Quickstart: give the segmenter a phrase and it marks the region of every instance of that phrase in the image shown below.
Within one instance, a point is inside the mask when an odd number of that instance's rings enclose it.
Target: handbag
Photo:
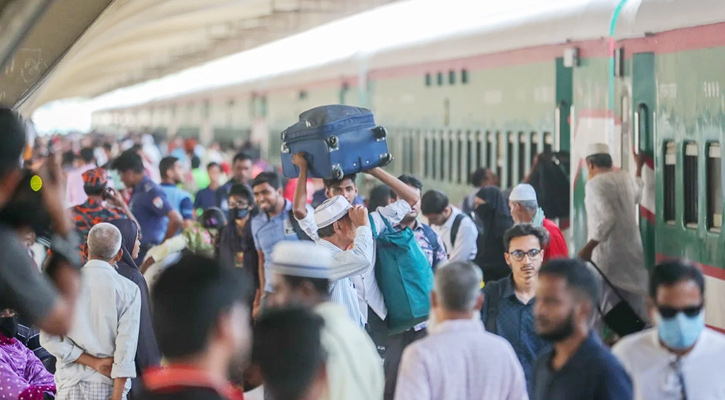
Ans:
[[[610,310],[605,314],[600,305],[596,306],[605,324],[613,331],[621,337],[638,332],[644,329],[646,325],[645,321],[638,315],[631,306],[621,294],[620,292],[611,282],[595,263],[589,261],[589,263],[596,270],[620,301]]]

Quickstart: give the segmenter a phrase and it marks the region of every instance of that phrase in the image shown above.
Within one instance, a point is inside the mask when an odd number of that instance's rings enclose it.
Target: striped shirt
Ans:
[[[361,226],[357,228],[353,246],[350,250],[342,251],[339,247],[324,239],[317,241],[318,245],[328,249],[332,255],[330,274],[330,289],[331,301],[344,307],[353,321],[363,327],[365,323],[359,304],[355,287],[350,277],[362,274],[371,268],[373,264],[373,245],[372,232],[368,226]]]

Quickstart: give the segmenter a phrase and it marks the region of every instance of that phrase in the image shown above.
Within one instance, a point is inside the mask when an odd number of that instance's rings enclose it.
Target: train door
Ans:
[[[645,183],[645,187],[638,210],[640,231],[642,236],[646,267],[653,268],[655,261],[655,218],[654,170],[655,118],[656,94],[654,53],[634,53],[632,61],[632,97],[631,101],[632,113],[632,127],[633,147],[636,153],[643,152],[646,157],[646,163],[642,172],[642,176]]]
[[[556,67],[555,113],[554,126],[554,151],[561,151],[570,154],[571,132],[571,116],[573,101],[573,68],[564,66],[564,58],[556,58]],[[568,216],[560,218],[558,222],[568,243],[571,243],[570,220],[571,211]],[[571,184],[569,184],[569,193],[561,193],[562,199],[568,199],[569,205],[573,204],[571,197]],[[567,167],[566,174],[570,176],[570,172]]]

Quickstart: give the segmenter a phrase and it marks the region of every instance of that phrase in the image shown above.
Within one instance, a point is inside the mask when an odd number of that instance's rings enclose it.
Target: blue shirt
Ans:
[[[175,185],[168,183],[162,183],[161,188],[169,202],[176,211],[179,212],[184,220],[188,220],[193,219],[194,213],[194,207],[191,198],[191,194]]]
[[[208,187],[198,191],[195,197],[193,208],[205,210],[214,207],[219,207],[220,205],[217,196],[217,190],[213,190]]]
[[[133,189],[130,201],[130,209],[138,221],[141,227],[142,234],[141,245],[153,245],[160,244],[163,240],[165,236],[168,217],[167,216],[173,209],[160,187],[145,176]]]
[[[545,352],[537,359],[533,374],[532,386],[530,391],[532,400],[633,400],[633,389],[632,382],[622,366],[612,353],[604,346],[596,333],[590,332],[588,337],[560,370],[554,371],[551,367],[550,363],[553,356],[553,348]]]
[[[540,338],[535,332],[533,310],[536,300],[532,298],[526,305],[515,296],[513,277],[508,277],[488,284],[484,288],[484,304],[481,311],[481,319],[485,326],[488,318],[490,299],[495,296],[500,296],[498,307],[498,314],[496,318],[496,332],[492,332],[506,339],[512,346],[523,368],[528,388],[531,383],[534,364],[537,356],[543,352],[551,349],[550,343]]]
[[[299,240],[292,224],[289,219],[289,213],[292,208],[292,203],[286,200],[283,211],[274,217],[270,218],[267,213],[261,213],[251,218],[251,228],[256,250],[261,250],[264,256],[265,291],[271,293],[273,290],[272,276],[269,269],[271,265],[273,248],[279,242],[285,240],[295,241]]]

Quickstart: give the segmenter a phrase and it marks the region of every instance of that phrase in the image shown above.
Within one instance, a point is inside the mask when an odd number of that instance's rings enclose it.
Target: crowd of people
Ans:
[[[686,260],[667,260],[646,270],[634,212],[641,188],[641,159],[635,177],[614,169],[606,144],[587,148],[586,205],[589,243],[573,258],[560,229],[540,202],[541,176],[502,191],[494,173],[484,167],[471,173],[472,192],[457,208],[442,191],[424,188],[421,179],[409,173],[395,177],[379,167],[365,171],[368,180],[378,182],[366,199],[360,192],[356,174],[336,179],[310,179],[306,155],[294,154],[300,178],[286,179],[248,144],[224,149],[177,138],[167,142],[152,135],[130,135],[120,140],[98,134],[38,139],[28,147],[24,122],[10,109],[0,107],[0,238],[5,244],[0,263],[0,399],[120,400],[125,399],[417,400],[512,399],[725,399],[725,382],[717,377],[719,362],[725,354],[725,336],[704,326],[705,282],[700,269]]]

